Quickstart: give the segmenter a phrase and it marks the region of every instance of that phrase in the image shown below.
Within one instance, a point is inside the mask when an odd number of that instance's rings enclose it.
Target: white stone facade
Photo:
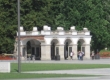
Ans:
[[[69,59],[70,55],[69,57],[71,51],[74,51],[75,55],[74,53],[73,59],[77,59],[77,54],[78,50],[84,51],[85,53],[84,59],[90,59],[90,47],[91,37],[90,32],[87,28],[83,28],[83,29],[84,30],[80,31],[75,30],[75,26],[70,27],[70,30],[66,31],[62,28],[64,27],[57,27],[57,30],[53,31],[51,31],[51,27],[50,27],[46,25],[44,25],[42,31],[38,31],[37,28],[38,27],[33,27],[33,30],[31,31],[24,31],[23,27],[20,27],[20,51],[22,59],[26,59],[28,58],[27,55],[30,54],[30,55],[35,57],[34,58],[36,61],[37,59],[42,60],[55,60],[56,53],[57,54],[61,55],[60,56],[61,61],[62,60],[67,59]],[[16,55],[18,54],[17,47],[18,47],[17,44],[17,36],[16,39],[15,49],[14,51]],[[29,40],[30,42],[31,47],[30,48],[27,47],[28,46],[27,43]],[[29,54],[28,52],[29,48],[30,49],[31,51]],[[80,45],[78,48],[78,44],[80,41]],[[17,34],[18,36],[18,33]]]

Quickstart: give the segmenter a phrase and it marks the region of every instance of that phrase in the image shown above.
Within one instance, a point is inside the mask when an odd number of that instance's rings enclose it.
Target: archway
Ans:
[[[59,48],[57,47],[58,43],[58,40],[57,39],[53,39],[51,42],[51,60],[55,60],[56,53],[57,54],[59,54]]]
[[[26,42],[28,43],[26,43],[27,49],[27,58],[29,58],[30,56],[31,60],[33,59],[38,60],[42,59],[41,58],[41,43],[38,41],[33,39]]]
[[[76,51],[81,51],[85,52],[85,44],[84,46],[85,42],[83,39],[79,39],[77,44],[78,44],[77,48],[78,50]]]
[[[68,59],[69,55],[70,57],[70,52],[72,51],[72,47],[70,46],[72,43],[73,42],[69,39],[66,39],[64,45],[64,56],[65,60]]]

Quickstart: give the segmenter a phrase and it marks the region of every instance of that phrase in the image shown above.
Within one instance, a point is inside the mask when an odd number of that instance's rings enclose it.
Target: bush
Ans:
[[[13,60],[14,59],[13,55],[3,54],[0,55],[0,60]]]
[[[100,57],[110,57],[110,51],[108,50],[103,50],[101,51],[100,51],[99,55],[100,53]]]

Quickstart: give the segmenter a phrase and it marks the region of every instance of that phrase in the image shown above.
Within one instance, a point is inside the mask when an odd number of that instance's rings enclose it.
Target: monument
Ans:
[[[31,31],[24,31],[24,29],[21,25],[20,30],[20,52],[22,60],[27,60],[28,58],[38,60],[55,60],[56,55],[59,55],[60,56],[60,60],[69,59],[70,55],[70,52],[73,51],[74,51],[75,54],[74,55],[73,59],[77,59],[77,53],[79,50],[84,52],[85,54],[84,59],[90,59],[90,47],[91,37],[90,32],[87,28],[83,28],[83,30],[81,31],[77,31],[75,28],[75,26],[70,27],[70,30],[66,31],[65,31],[63,27],[57,27],[57,29],[53,31],[50,29],[52,28],[46,25],[44,25],[43,28],[43,30],[39,31],[38,32],[37,27],[33,27],[33,30]],[[17,45],[18,39],[18,31],[17,34],[16,38],[14,54],[17,56],[18,54],[18,43]]]

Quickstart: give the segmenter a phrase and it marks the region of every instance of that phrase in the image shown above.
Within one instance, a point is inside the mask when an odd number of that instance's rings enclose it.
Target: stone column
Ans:
[[[22,47],[21,56],[23,60],[27,60],[27,49],[26,45],[22,45]]]
[[[21,45],[20,48],[20,56],[23,56],[23,45]]]
[[[37,59],[36,58],[36,45],[34,45],[34,56],[33,60]]]
[[[20,54],[21,60],[24,60],[23,55],[23,45],[20,45]]]
[[[45,45],[41,45],[41,60],[45,60],[46,58],[45,59],[46,55],[45,50]]]
[[[14,53],[13,53],[16,58],[16,56],[18,51],[17,50],[17,41],[15,41],[14,46]]]
[[[63,60],[64,60],[64,45],[59,45],[59,51],[60,59]]]
[[[41,46],[41,60],[51,60],[51,56],[50,58],[51,55],[51,51],[50,53],[51,48],[50,50],[51,46],[49,45],[44,45],[46,44],[42,45]]]
[[[68,59],[70,59],[70,54],[72,50],[73,52],[73,47],[74,46],[70,45],[68,47]]]
[[[17,59],[18,55],[18,44],[16,44],[16,55],[15,55]]]
[[[27,61],[27,46],[25,44],[25,58]]]
[[[77,51],[78,53],[77,48],[77,44],[73,44],[72,47],[72,51],[74,51],[74,54],[73,59],[77,59]]]
[[[86,59],[90,59],[90,44],[86,44],[85,47],[85,54],[84,58]]]

